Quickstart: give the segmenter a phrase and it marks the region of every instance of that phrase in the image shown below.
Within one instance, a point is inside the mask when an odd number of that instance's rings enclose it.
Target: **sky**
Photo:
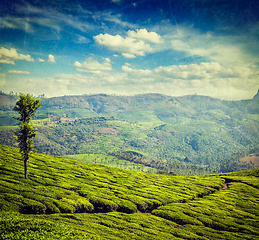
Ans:
[[[129,95],[148,93],[158,93],[173,96],[179,96],[193,94],[204,95],[222,99],[231,100],[250,99],[258,92],[259,84],[259,5],[257,0],[140,0],[133,1],[125,0],[47,0],[43,1],[37,0],[0,0],[0,90],[6,93],[28,93],[38,96],[43,94],[47,97],[70,95],[94,94]]]

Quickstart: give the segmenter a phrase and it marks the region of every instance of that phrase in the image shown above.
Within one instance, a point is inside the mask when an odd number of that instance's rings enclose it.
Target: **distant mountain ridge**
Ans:
[[[59,109],[63,108],[70,109],[86,109],[96,114],[111,115],[115,115],[121,112],[133,112],[146,110],[155,111],[156,115],[167,116],[189,116],[199,114],[203,114],[204,111],[216,109],[220,110],[226,113],[232,112],[233,108],[243,113],[255,114],[259,113],[259,94],[255,95],[252,99],[235,101],[223,100],[207,96],[197,95],[189,95],[177,97],[159,94],[151,93],[149,94],[143,94],[131,96],[115,96],[103,94],[91,95],[69,96],[50,98],[43,98],[41,111],[47,110],[49,108],[54,108]]]
[[[125,110],[125,107],[132,109],[134,108],[131,104],[135,104],[139,105],[156,101],[162,102],[162,101],[174,103],[176,104],[182,102],[182,103],[192,101],[222,102],[228,105],[230,105],[234,103],[237,104],[244,102],[248,102],[259,99],[259,89],[257,93],[252,99],[234,101],[226,100],[222,100],[208,96],[200,95],[186,95],[177,97],[155,93],[141,94],[130,96],[116,96],[104,94],[86,95],[73,95],[57,97],[45,98],[41,98],[42,102],[42,108],[45,109],[49,107],[62,107],[75,108],[90,109],[97,113],[106,112]],[[11,110],[18,98],[18,95],[10,94],[6,94],[0,91],[0,110]]]

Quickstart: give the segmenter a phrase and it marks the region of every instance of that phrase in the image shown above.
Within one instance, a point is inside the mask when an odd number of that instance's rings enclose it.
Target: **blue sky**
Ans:
[[[120,95],[129,95],[145,93],[158,93],[175,96],[194,94],[206,95],[222,99],[237,100],[251,98],[255,95],[259,87],[259,5],[257,0],[180,0],[169,0],[165,1],[141,0],[131,1],[125,0],[63,1],[49,0],[11,1],[1,0],[0,5],[0,89],[6,93],[13,92],[31,93],[37,96],[43,94],[49,97],[67,95],[74,95],[102,93]]]

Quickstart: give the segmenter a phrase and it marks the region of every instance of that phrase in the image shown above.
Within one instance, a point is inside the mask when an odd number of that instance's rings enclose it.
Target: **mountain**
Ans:
[[[259,216],[259,200],[258,182],[259,173],[258,169],[228,174],[213,175],[198,177],[186,177],[135,172],[93,164],[40,154],[33,153],[29,160],[29,179],[23,179],[23,163],[20,158],[18,149],[0,145],[0,222],[0,239],[158,239],[256,239],[259,234],[258,226]]]
[[[38,134],[35,140],[35,146],[38,152],[59,156],[68,155],[74,155],[74,159],[78,159],[77,154],[96,154],[111,155],[123,160],[141,164],[145,167],[168,172],[173,172],[179,175],[199,175],[233,170],[255,168],[252,163],[241,162],[237,159],[229,165],[225,160],[230,159],[233,154],[258,148],[259,142],[259,102],[257,98],[239,101],[226,101],[205,96],[191,95],[180,97],[174,97],[158,94],[147,94],[131,96],[115,96],[100,94],[98,95],[66,96],[53,98],[42,98],[42,106],[37,113],[37,117],[34,122],[38,129]],[[1,114],[0,143],[12,146],[16,144],[13,138],[14,128],[9,125],[16,125],[12,117],[14,113],[5,109]]]

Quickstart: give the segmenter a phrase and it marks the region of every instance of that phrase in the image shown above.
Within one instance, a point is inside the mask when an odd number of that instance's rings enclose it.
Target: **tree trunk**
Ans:
[[[27,161],[28,159],[27,156],[24,160],[24,176],[26,180],[28,176],[27,167]]]

